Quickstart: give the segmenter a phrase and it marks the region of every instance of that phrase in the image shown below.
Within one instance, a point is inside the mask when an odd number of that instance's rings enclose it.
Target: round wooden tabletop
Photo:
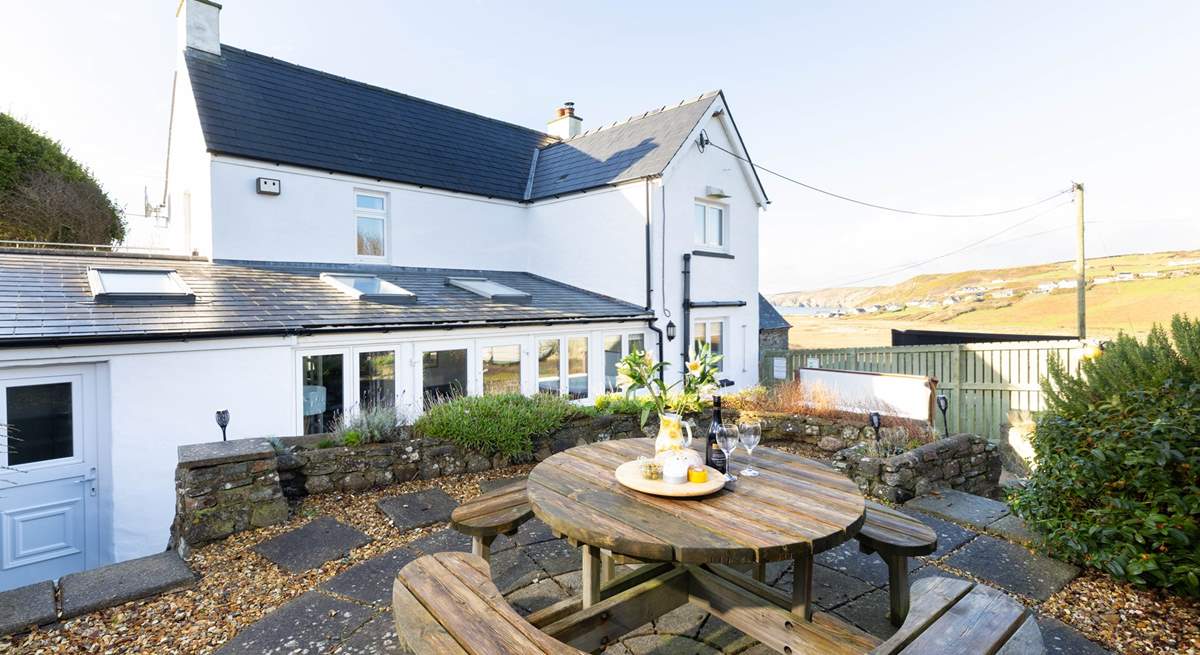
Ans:
[[[528,479],[528,496],[535,514],[555,531],[574,540],[625,555],[652,560],[691,563],[741,563],[775,561],[829,549],[855,536],[864,521],[864,498],[849,478],[814,460],[763,447],[754,450],[753,465],[762,475],[742,478],[731,487],[701,498],[667,498],[649,495],[621,486],[613,473],[619,464],[653,454],[652,439],[628,439],[602,442],[576,447],[549,457],[534,468]],[[743,469],[747,461],[744,449],[734,455],[735,470]],[[692,445],[703,446],[703,438]]]

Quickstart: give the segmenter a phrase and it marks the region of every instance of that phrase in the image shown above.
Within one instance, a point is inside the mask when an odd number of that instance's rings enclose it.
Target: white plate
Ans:
[[[615,474],[617,481],[624,486],[648,494],[667,497],[697,497],[711,494],[723,488],[725,484],[724,475],[719,471],[711,467],[706,467],[708,475],[708,481],[701,483],[689,482],[678,484],[669,484],[660,479],[656,480],[644,479],[641,474],[641,463],[637,461],[630,461],[621,465],[616,469]]]

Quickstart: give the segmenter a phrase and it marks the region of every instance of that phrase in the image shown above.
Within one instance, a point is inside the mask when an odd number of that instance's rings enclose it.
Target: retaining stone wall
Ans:
[[[405,481],[478,472],[541,460],[572,447],[600,440],[653,436],[657,431],[657,417],[652,417],[644,428],[639,427],[637,417],[625,414],[574,418],[554,433],[535,441],[533,453],[518,457],[480,455],[451,443],[404,431],[396,442],[317,448],[327,434],[275,439],[247,439],[181,446],[176,474],[177,509],[173,532],[174,542],[182,548],[195,547],[241,531],[287,521],[287,502],[310,494],[360,491]],[[833,452],[870,434],[870,429],[854,422],[788,415],[761,415],[764,442],[806,443]],[[710,414],[692,417],[696,424],[694,436],[702,440],[708,431]],[[903,436],[903,428],[884,428],[885,436]],[[727,409],[724,419],[737,421],[738,413]]]
[[[172,532],[172,543],[183,555],[191,547],[223,538],[238,532],[282,522],[288,518],[288,507],[280,485],[275,451],[266,439],[247,439],[233,441],[179,446],[176,474],[176,514]]]
[[[983,437],[970,434],[958,434],[919,447],[888,459],[865,456],[865,445],[861,444],[844,449],[834,455],[834,467],[844,472],[856,482],[864,493],[893,502],[903,502],[943,486],[991,498],[998,497],[1000,489],[1001,458],[996,446]]]

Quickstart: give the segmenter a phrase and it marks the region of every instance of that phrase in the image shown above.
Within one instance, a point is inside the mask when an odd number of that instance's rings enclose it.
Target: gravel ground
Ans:
[[[465,476],[404,483],[369,492],[305,497],[287,524],[246,532],[196,550],[188,561],[201,580],[191,588],[78,617],[16,639],[0,637],[0,655],[84,654],[128,654],[183,655],[211,653],[241,630],[278,607],[355,564],[419,538],[430,531],[444,528],[444,524],[400,534],[374,503],[384,497],[437,487],[461,501],[479,494],[478,481],[527,474],[530,465]],[[319,515],[328,515],[367,532],[374,541],[351,552],[349,556],[298,575],[289,574],[249,549],[257,543],[300,526]]]
[[[71,654],[79,653],[181,655],[209,653],[272,610],[361,561],[408,543],[445,524],[400,534],[374,505],[382,497],[439,487],[460,501],[479,494],[478,481],[524,474],[532,467],[522,466],[473,475],[405,483],[369,492],[315,496],[302,500],[289,523],[240,534],[195,551],[188,562],[201,579],[189,589],[85,615],[16,639],[0,637],[0,655]],[[1074,627],[1088,637],[1118,653],[1141,655],[1200,654],[1200,600],[1183,598],[1121,584],[1089,570],[1041,605],[1038,610]],[[290,575],[249,549],[259,542],[295,528],[320,515],[328,515],[365,531],[374,541],[351,552],[349,556],[299,575]],[[788,448],[799,454],[819,457],[824,453]]]

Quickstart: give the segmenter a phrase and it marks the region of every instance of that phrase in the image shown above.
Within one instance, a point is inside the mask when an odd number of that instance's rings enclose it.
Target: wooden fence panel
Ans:
[[[938,382],[938,391],[949,398],[948,423],[952,432],[973,432],[994,440],[1002,437],[1002,427],[1010,410],[1040,411],[1044,406],[1040,384],[1047,373],[1050,356],[1055,356],[1066,363],[1069,370],[1076,370],[1085,344],[1077,339],[1039,342],[1009,342],[923,346],[900,346],[834,349],[805,349],[782,351],[762,351],[761,378],[764,384],[775,383],[773,361],[779,357],[785,358],[787,379],[791,379],[796,369],[804,367],[917,375],[935,378]],[[939,415],[936,428],[941,433],[942,423]]]

